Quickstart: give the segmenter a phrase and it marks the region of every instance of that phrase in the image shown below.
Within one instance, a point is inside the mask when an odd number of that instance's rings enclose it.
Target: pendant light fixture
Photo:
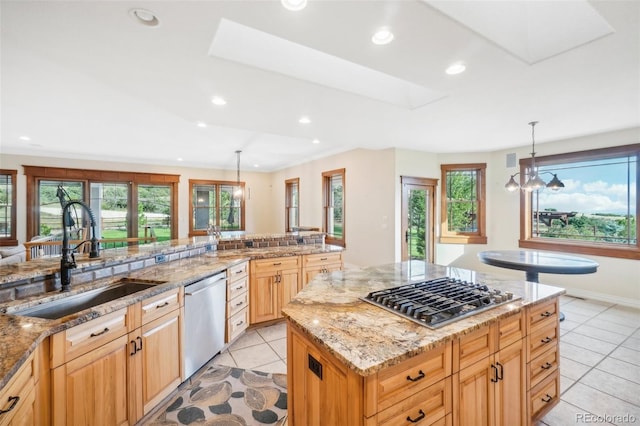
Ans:
[[[519,175],[519,172],[510,176],[509,180],[505,185],[505,189],[510,192],[514,192],[519,189],[522,189],[528,192],[536,191],[541,189],[548,188],[554,191],[564,188],[564,184],[559,180],[556,174],[549,172],[538,172],[535,162],[535,125],[539,123],[536,120],[528,123],[531,127],[532,137],[532,142],[531,163],[529,168],[528,179],[525,184],[521,187],[515,179],[515,176]],[[540,177],[540,174],[549,174],[554,176],[548,184]]]
[[[240,198],[242,195],[242,188],[240,182],[240,155],[242,151],[240,150],[236,150],[235,152],[237,159],[237,179],[236,181],[237,187],[234,193],[235,198]]]

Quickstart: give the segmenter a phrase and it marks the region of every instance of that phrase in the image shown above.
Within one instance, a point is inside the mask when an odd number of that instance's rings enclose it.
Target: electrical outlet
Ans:
[[[312,356],[313,355],[308,354],[308,367],[310,371],[311,371],[318,377],[322,380],[323,376],[322,370],[323,368],[322,364]]]
[[[163,254],[159,254],[155,256],[155,260],[156,264],[161,263],[167,262],[166,261],[166,256]]]
[[[245,241],[245,243],[244,243],[246,248],[252,248],[254,246],[254,242],[252,241]]]
[[[212,244],[206,244],[205,247],[205,252],[209,252],[213,250],[213,248]]]

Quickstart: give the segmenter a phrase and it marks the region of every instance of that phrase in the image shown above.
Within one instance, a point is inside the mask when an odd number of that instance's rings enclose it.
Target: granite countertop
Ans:
[[[148,267],[128,274],[130,278],[153,281],[163,281],[163,283],[128,296],[55,320],[51,320],[13,315],[10,313],[53,300],[58,299],[89,290],[110,285],[121,278],[107,278],[80,285],[72,285],[72,291],[68,293],[54,292],[1,304],[0,309],[0,331],[0,388],[3,388],[41,342],[49,336],[71,327],[101,316],[165,291],[189,284],[216,273],[245,260],[297,255],[336,252],[343,251],[342,247],[318,244],[307,245],[214,251]],[[5,280],[12,281],[59,271],[59,258],[36,260],[19,264],[10,268],[11,273],[4,273]],[[131,254],[146,250],[133,247],[126,250],[105,250],[98,261],[107,262],[124,258],[131,259],[124,252]],[[90,259],[80,258],[78,262],[79,266],[84,262]],[[179,244],[181,240],[174,240],[171,245]]]
[[[374,267],[336,272],[317,277],[283,308],[283,313],[289,322],[297,326],[312,340],[327,350],[357,374],[367,376],[468,333],[521,310],[528,305],[550,300],[565,293],[564,289],[547,285],[515,280],[468,270],[413,261]],[[361,300],[370,292],[443,276],[447,276],[486,284],[491,287],[513,293],[516,300],[456,321],[436,329],[431,329]]]

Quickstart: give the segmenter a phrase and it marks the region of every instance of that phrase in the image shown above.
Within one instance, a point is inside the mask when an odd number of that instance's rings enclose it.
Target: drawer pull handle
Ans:
[[[165,303],[163,304],[158,305],[157,304],[156,309],[159,309],[169,305],[169,301],[165,301]]]
[[[236,325],[237,326],[243,325],[244,323],[244,321],[243,320],[239,321]]]
[[[241,306],[245,303],[243,302],[239,302],[234,306],[239,307],[237,306]]]
[[[550,363],[546,362],[545,364],[541,366],[541,368],[547,370],[545,369],[549,369],[553,366]]]
[[[545,337],[545,338],[541,340],[541,343],[546,344],[546,343],[550,343],[553,339],[549,337]]]
[[[419,370],[419,375],[413,378],[412,377],[408,375],[406,378],[408,380],[414,382],[418,381],[426,377],[425,373],[421,370]]]
[[[420,409],[419,412],[419,416],[414,419],[413,419],[409,416],[407,416],[406,420],[413,423],[416,423],[425,418],[426,415],[423,410]]]
[[[325,261],[329,258],[324,257],[324,258],[319,259],[322,261]]]
[[[239,270],[234,272],[236,273],[234,274],[240,274],[244,273],[244,270]]]
[[[547,394],[546,395],[546,396],[540,399],[542,400],[542,401],[546,403],[550,402],[553,398],[551,395]]]
[[[548,317],[552,315],[553,314],[547,311],[544,312],[540,314],[543,317]]]
[[[96,337],[104,334],[108,332],[110,328],[106,327],[100,332],[96,333],[92,333],[91,332],[90,337]]]
[[[278,266],[282,264],[281,262],[276,262],[278,263],[273,263],[273,266]]]
[[[234,289],[236,290],[240,290],[244,288],[244,285],[239,285],[241,286],[238,286]]]
[[[0,410],[0,414],[3,414],[12,411],[15,407],[20,399],[20,397],[18,396],[9,396],[7,402],[11,402],[11,405],[5,410]]]

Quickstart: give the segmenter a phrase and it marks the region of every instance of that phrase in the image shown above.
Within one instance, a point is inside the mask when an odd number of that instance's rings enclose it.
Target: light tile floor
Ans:
[[[566,316],[566,320],[560,323],[561,335],[560,344],[561,402],[539,422],[538,426],[561,426],[592,423],[611,425],[640,424],[640,310],[602,302],[562,296],[560,300],[561,310]],[[213,359],[213,363],[270,372],[286,373],[286,323],[280,323],[250,330],[223,352]]]

